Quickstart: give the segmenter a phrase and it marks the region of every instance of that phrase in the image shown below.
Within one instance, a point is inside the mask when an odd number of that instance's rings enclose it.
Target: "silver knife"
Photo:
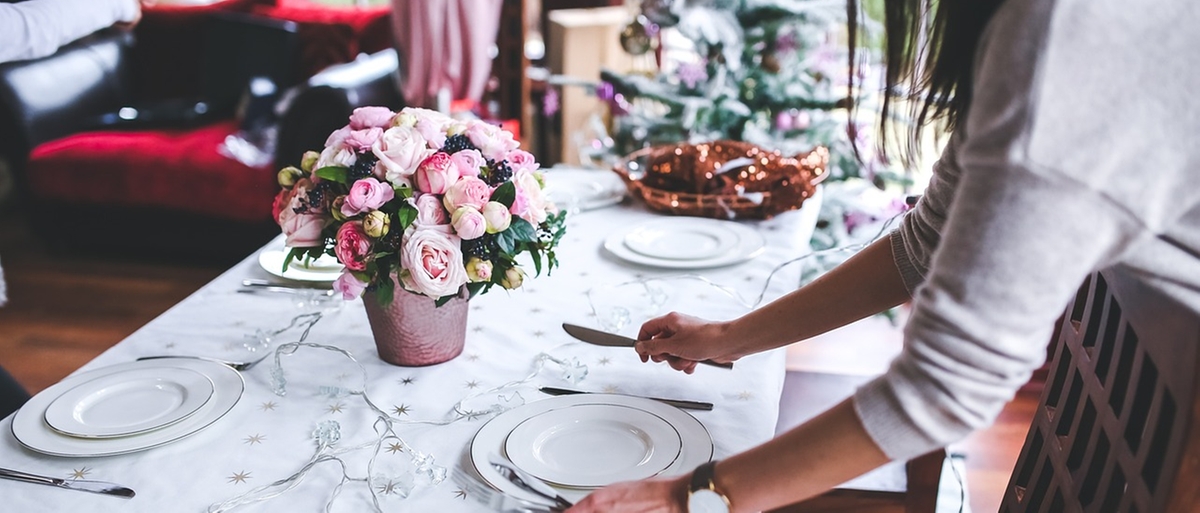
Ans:
[[[658,398],[654,397],[642,397],[644,398],[664,403],[678,408],[710,411],[715,407],[712,403],[696,401]],[[587,394],[592,392],[543,386],[539,388],[540,391],[547,394],[556,396],[560,395]],[[633,396],[637,398],[642,396]]]
[[[30,483],[52,486],[64,489],[96,493],[128,499],[134,497],[135,493],[132,489],[108,482],[87,480],[68,480],[37,475],[9,469],[0,468],[0,478],[8,479]]]
[[[579,340],[596,345],[614,347],[634,347],[637,340],[627,337],[563,322],[562,326],[565,331],[573,337]],[[705,360],[698,363],[729,369],[733,369],[733,363],[721,363],[710,360]]]

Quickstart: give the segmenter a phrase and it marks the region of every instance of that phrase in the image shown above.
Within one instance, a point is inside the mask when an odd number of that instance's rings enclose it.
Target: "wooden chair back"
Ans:
[[[1200,511],[1200,325],[1196,313],[1121,273],[1106,271],[1090,276],[1060,322],[1052,352],[1046,385],[1000,509],[1001,513],[1046,512],[1171,512]]]

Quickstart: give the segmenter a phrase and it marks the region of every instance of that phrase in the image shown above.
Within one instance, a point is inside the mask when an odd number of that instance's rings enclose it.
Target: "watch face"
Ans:
[[[708,489],[701,489],[692,492],[689,496],[688,503],[688,513],[729,513],[728,505],[723,497],[716,492]]]

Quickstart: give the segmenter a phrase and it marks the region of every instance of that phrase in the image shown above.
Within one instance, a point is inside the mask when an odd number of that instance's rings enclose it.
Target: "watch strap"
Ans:
[[[690,493],[698,490],[707,489],[716,491],[713,482],[715,466],[718,460],[712,460],[698,466],[692,473],[689,489]]]

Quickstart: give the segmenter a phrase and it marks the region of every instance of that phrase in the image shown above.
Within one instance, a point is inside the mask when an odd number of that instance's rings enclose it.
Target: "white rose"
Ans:
[[[468,281],[468,277],[463,261],[460,238],[437,230],[417,230],[407,233],[402,245],[401,264],[404,270],[403,279],[405,287],[413,291],[435,298],[457,294]]]
[[[435,151],[428,148],[426,141],[415,129],[403,127],[394,127],[385,131],[378,141],[372,146],[372,151],[379,159],[378,165],[383,167],[385,179],[394,184],[411,184],[411,177],[419,165]]]

